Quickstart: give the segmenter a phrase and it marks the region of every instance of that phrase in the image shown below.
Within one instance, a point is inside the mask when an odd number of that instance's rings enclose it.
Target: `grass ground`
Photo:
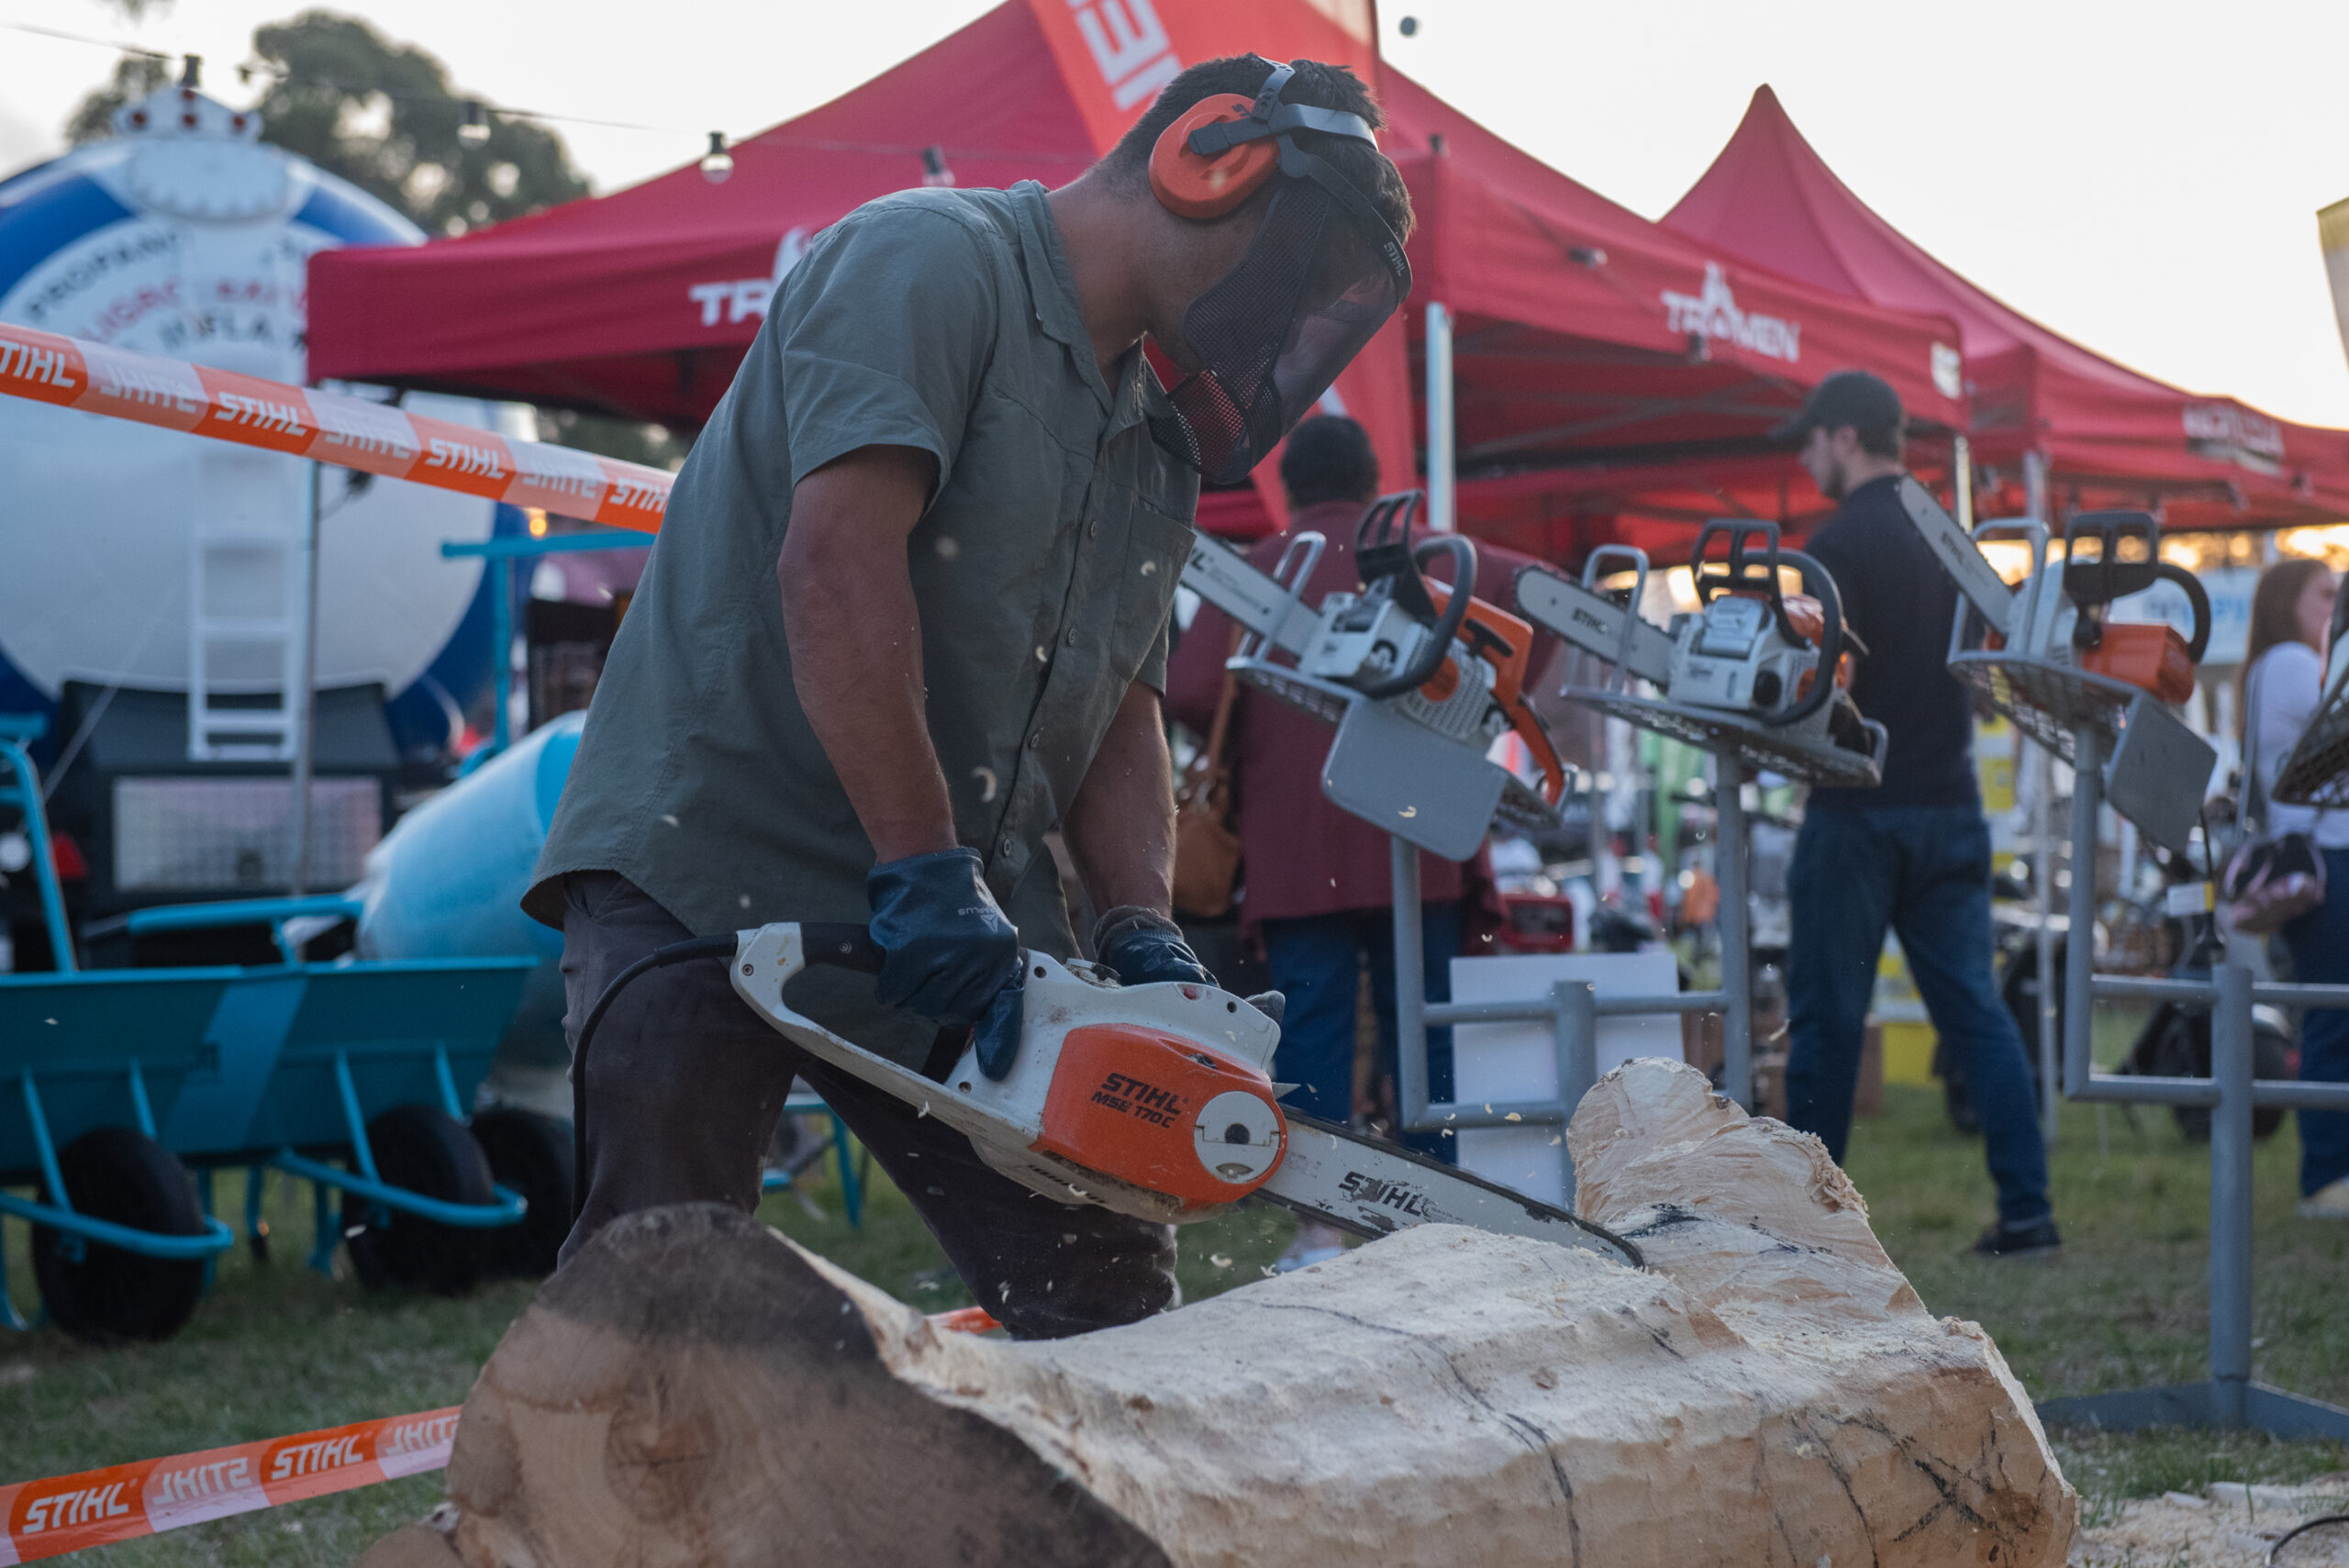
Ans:
[[[1965,1250],[1992,1215],[1979,1143],[1947,1127],[1935,1091],[1893,1085],[1884,1116],[1857,1124],[1849,1163],[1885,1244],[1934,1312],[1978,1319],[1990,1329],[2027,1389],[2039,1397],[2202,1377],[2209,1166],[2203,1148],[2184,1142],[2165,1112],[2066,1106],[2052,1169],[2065,1252],[2045,1263],[1986,1262]],[[268,1213],[279,1242],[274,1262],[261,1265],[240,1249],[223,1259],[217,1292],[170,1342],[100,1352],[46,1329],[0,1342],[0,1480],[25,1479],[456,1403],[531,1288],[521,1283],[485,1286],[462,1300],[366,1293],[299,1266],[311,1237],[307,1204],[273,1182]],[[2349,1318],[2337,1305],[2349,1268],[2349,1228],[2295,1218],[2297,1140],[2288,1123],[2256,1156],[2257,1378],[2309,1395],[2349,1404]],[[207,1564],[346,1564],[381,1532],[423,1515],[439,1495],[439,1478],[427,1475],[90,1552],[93,1568]],[[2091,1518],[2118,1499],[2230,1480],[2291,1482],[2349,1466],[2341,1445],[2175,1431],[2127,1438],[2059,1432],[2057,1443]],[[807,1184],[814,1214],[786,1195],[770,1197],[761,1214],[789,1235],[905,1299],[934,1311],[969,1299],[902,1197],[875,1173],[864,1226],[851,1229],[829,1177]],[[1181,1270],[1187,1299],[1260,1278],[1290,1233],[1286,1217],[1253,1209],[1186,1232]],[[27,1302],[26,1228],[6,1225],[9,1272]],[[242,1194],[233,1176],[222,1183],[220,1212],[238,1214]]]

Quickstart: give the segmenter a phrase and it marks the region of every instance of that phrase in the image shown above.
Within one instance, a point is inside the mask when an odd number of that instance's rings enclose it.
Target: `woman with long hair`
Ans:
[[[2264,572],[2254,593],[2249,639],[2240,685],[2245,755],[2254,762],[2244,785],[2255,807],[2264,804],[2264,827],[2270,834],[2308,833],[2326,866],[2325,901],[2281,928],[2298,983],[2349,983],[2349,810],[2324,810],[2272,802],[2268,792],[2321,701],[2325,639],[2337,590],[2333,575],[2321,561],[2302,559],[2283,562]],[[2299,1114],[2302,1150],[2300,1213],[2308,1218],[2349,1219],[2349,1113],[2302,1109]],[[2304,1081],[2349,1082],[2349,1008],[2308,1010],[2301,1023],[2299,1075]]]

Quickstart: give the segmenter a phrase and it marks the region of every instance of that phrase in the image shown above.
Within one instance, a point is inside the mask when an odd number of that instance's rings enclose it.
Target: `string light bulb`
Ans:
[[[708,133],[708,150],[699,161],[698,167],[705,179],[713,183],[723,183],[733,172],[734,161],[728,150],[723,132],[713,130]]]
[[[479,100],[468,100],[465,109],[465,117],[458,131],[459,139],[469,147],[481,147],[490,139],[491,130],[484,106]]]

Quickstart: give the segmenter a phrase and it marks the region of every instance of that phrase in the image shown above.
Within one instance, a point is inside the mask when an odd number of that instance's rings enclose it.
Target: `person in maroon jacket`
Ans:
[[[1387,835],[1326,800],[1319,779],[1333,734],[1330,726],[1266,694],[1241,685],[1226,734],[1243,858],[1242,943],[1262,940],[1271,984],[1287,998],[1273,1076],[1299,1085],[1283,1103],[1303,1113],[1342,1124],[1353,1121],[1355,1018],[1360,966],[1366,961],[1378,1020],[1378,1071],[1391,1078],[1398,1056]],[[1249,559],[1268,573],[1296,532],[1320,531],[1329,542],[1303,599],[1317,606],[1329,593],[1360,589],[1353,546],[1357,523],[1380,488],[1376,460],[1362,425],[1340,415],[1306,419],[1289,437],[1279,468],[1291,509],[1289,530],[1259,542]],[[1232,621],[1203,605],[1171,660],[1164,710],[1201,735],[1208,730],[1232,642]],[[1423,954],[1430,1000],[1449,999],[1449,960],[1460,951],[1464,880],[1462,865],[1421,855]],[[1509,579],[1529,558],[1480,543],[1476,595],[1503,606],[1513,605]],[[1337,1253],[1342,1240],[1333,1228],[1306,1223],[1281,1263],[1297,1267]],[[1450,1029],[1431,1029],[1428,1040],[1430,1097],[1448,1101],[1453,1079]],[[1448,1134],[1412,1133],[1403,1142],[1448,1162],[1455,1157]]]

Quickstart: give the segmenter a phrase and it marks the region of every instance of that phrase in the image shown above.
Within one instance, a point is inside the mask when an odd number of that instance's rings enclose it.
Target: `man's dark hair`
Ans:
[[[1855,439],[1862,451],[1876,457],[1899,460],[1904,456],[1905,441],[1901,427],[1864,428],[1853,426]]]
[[[1107,167],[1121,176],[1146,183],[1150,156],[1162,132],[1203,98],[1226,94],[1252,98],[1262,88],[1274,67],[1260,56],[1246,55],[1206,61],[1184,70],[1163,89],[1152,106],[1102,161]],[[1385,155],[1355,138],[1299,129],[1297,146],[1323,159],[1367,197],[1400,239],[1408,239],[1415,223],[1409,195],[1398,172]],[[1296,73],[1283,93],[1283,101],[1358,114],[1375,131],[1385,125],[1383,112],[1364,83],[1348,67],[1300,60],[1291,62]]]
[[[1345,416],[1323,415],[1306,418],[1289,436],[1280,462],[1280,476],[1292,508],[1329,501],[1371,502],[1378,494],[1379,468],[1367,432],[1359,422]]]

